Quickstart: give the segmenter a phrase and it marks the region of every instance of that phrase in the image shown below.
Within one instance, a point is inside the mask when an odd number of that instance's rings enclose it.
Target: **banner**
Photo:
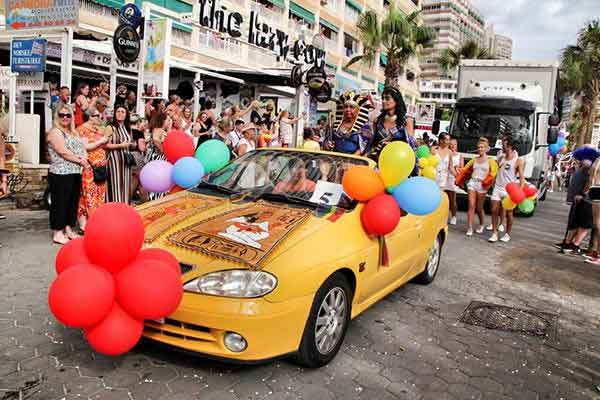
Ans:
[[[6,30],[10,30],[56,28],[62,28],[70,26],[77,26],[79,17],[79,0],[53,0],[35,1],[13,0],[5,0]]]
[[[16,79],[17,90],[21,91],[42,90],[44,85],[44,72],[26,72],[24,73],[19,73]],[[0,67],[0,90],[9,90],[10,86],[10,79],[13,74],[11,71],[11,67]]]
[[[11,43],[11,72],[44,72],[46,64],[46,47],[47,43],[46,39],[39,38],[35,39],[13,39]]]
[[[165,98],[168,96],[169,84],[169,61],[171,42],[170,44],[172,21],[166,18],[152,20],[148,18],[145,22],[144,37],[142,53],[144,58],[142,76],[143,97],[160,97]]]

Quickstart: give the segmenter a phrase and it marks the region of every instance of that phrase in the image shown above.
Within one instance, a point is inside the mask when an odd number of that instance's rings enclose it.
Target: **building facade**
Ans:
[[[432,80],[441,79],[445,77],[439,65],[439,58],[446,49],[457,50],[466,40],[473,40],[485,47],[485,22],[480,12],[467,0],[422,0],[422,12],[424,24],[434,29],[437,33],[437,37],[433,47],[424,50],[420,60],[421,68],[421,78],[425,80]]]
[[[457,87],[457,80],[422,80],[419,82],[420,94],[420,101],[428,103],[435,103],[444,106],[451,106],[456,103]]]
[[[495,52],[491,53],[494,57],[498,59],[511,60],[512,58],[513,42],[511,38],[503,35],[495,34],[494,37],[494,51]]]

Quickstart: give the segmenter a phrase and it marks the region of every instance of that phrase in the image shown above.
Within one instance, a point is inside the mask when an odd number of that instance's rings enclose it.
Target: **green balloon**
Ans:
[[[212,139],[203,143],[197,150],[194,157],[201,162],[204,168],[205,173],[209,173],[217,170],[228,164],[230,159],[230,153],[229,149],[225,143],[219,140]]]
[[[525,214],[529,214],[533,212],[535,208],[535,204],[533,200],[527,199],[526,199],[518,205],[519,211]]]
[[[417,157],[420,159],[429,157],[431,153],[429,147],[425,145],[422,145],[417,148]]]

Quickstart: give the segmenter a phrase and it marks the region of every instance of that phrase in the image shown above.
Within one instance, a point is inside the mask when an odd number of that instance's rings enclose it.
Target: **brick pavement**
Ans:
[[[518,218],[513,243],[492,245],[485,242],[486,236],[464,237],[464,216],[449,236],[438,277],[431,286],[425,287],[410,284],[396,291],[352,322],[342,350],[331,364],[319,370],[306,370],[284,360],[258,366],[231,366],[169,351],[153,344],[144,343],[127,355],[111,359],[91,352],[80,332],[58,325],[47,308],[47,289],[54,275],[53,260],[57,248],[50,245],[46,213],[11,211],[0,225],[0,285],[4,291],[0,303],[0,399],[174,399],[232,400],[251,399],[292,400],[363,399],[600,399],[600,302],[600,268],[557,254],[550,244],[560,239],[567,210],[555,196],[544,204],[533,219]],[[471,300],[528,308],[559,314],[559,340],[553,341],[467,325],[457,321]]]

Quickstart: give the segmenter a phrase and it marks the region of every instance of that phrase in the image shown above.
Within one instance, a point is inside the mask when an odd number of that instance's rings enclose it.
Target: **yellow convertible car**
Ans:
[[[384,238],[369,237],[362,228],[360,215],[363,205],[350,200],[343,192],[341,182],[344,172],[353,165],[377,166],[368,159],[334,153],[276,149],[252,151],[206,177],[198,187],[138,207],[146,228],[146,247],[163,248],[175,255],[180,263],[184,293],[179,308],[166,319],[146,322],[144,333],[146,338],[211,357],[248,363],[266,360],[292,354],[301,365],[318,368],[332,360],[342,345],[350,320],[403,284],[411,280],[426,284],[432,282],[438,270],[441,251],[447,232],[447,199],[445,195],[438,210],[427,216],[403,215],[395,231]]]

